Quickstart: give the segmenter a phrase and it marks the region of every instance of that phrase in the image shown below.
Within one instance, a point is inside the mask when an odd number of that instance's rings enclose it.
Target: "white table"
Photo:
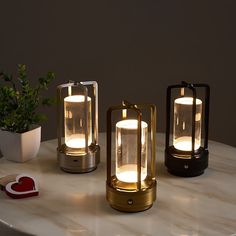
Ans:
[[[208,168],[202,176],[191,178],[176,177],[168,174],[164,165],[164,134],[157,134],[157,199],[152,208],[146,211],[138,213],[122,213],[112,209],[106,201],[105,196],[106,165],[105,140],[105,134],[100,134],[101,160],[98,169],[93,172],[85,174],[68,174],[59,169],[56,158],[56,140],[47,141],[42,143],[38,156],[34,160],[21,164],[7,161],[4,157],[0,159],[0,176],[16,173],[29,173],[38,180],[40,188],[40,195],[29,199],[13,200],[6,196],[4,192],[0,192],[0,219],[22,231],[41,236],[86,236],[90,235],[103,236],[148,236],[152,235],[159,236],[232,236],[236,231],[236,148],[212,141],[209,142],[210,159]]]

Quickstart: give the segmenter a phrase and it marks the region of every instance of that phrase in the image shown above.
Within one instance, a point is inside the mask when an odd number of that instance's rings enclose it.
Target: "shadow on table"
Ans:
[[[20,231],[16,229],[10,225],[6,223],[0,219],[0,235],[5,236],[32,236],[34,235],[30,234]]]

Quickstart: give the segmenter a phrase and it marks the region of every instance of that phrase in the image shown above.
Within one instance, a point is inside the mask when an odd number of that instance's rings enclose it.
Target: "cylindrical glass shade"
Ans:
[[[192,149],[192,114],[193,98],[191,97],[183,97],[175,99],[174,104],[174,117],[173,138],[173,144],[176,149],[184,151],[191,151]],[[196,107],[195,128],[195,141],[194,150],[197,150],[201,145],[201,128],[202,106],[202,102],[200,99],[196,99]]]
[[[132,183],[137,182],[137,139],[138,121],[134,119],[126,119],[116,123],[116,175],[117,179],[123,182]],[[147,160],[148,130],[148,126],[146,122],[142,121],[141,124],[141,180],[145,179],[147,175]]]
[[[66,146],[71,148],[78,149],[79,152],[85,152],[86,144],[86,131],[87,129],[88,139],[88,144],[89,146],[92,142],[92,129],[91,106],[91,98],[87,96],[87,107],[88,115],[86,118],[85,111],[85,96],[81,95],[73,95],[64,98],[64,112],[65,120],[64,118],[65,134],[65,142]],[[87,128],[86,125],[85,118],[89,119],[87,121]]]

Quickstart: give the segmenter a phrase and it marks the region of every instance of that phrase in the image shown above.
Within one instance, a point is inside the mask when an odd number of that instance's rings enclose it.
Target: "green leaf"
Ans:
[[[42,100],[42,105],[48,106],[56,104],[56,98],[46,98]]]
[[[47,89],[51,81],[55,78],[55,74],[51,72],[47,72],[46,76],[38,78],[38,85],[36,88],[32,87],[26,73],[26,66],[23,64],[18,64],[17,69],[18,76],[15,81],[13,77],[3,73],[0,73],[0,77],[3,78],[2,83],[7,83],[0,87],[0,128],[14,132],[24,132],[28,130],[32,124],[39,124],[39,122],[46,120],[46,116],[42,114],[38,114],[37,110],[41,104],[46,105],[50,105],[55,104],[55,98],[41,98],[41,91]]]

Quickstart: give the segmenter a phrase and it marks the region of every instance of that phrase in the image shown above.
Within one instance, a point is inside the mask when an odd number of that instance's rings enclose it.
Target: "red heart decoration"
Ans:
[[[16,177],[16,181],[12,182],[10,182],[6,185],[5,190],[7,195],[15,199],[30,197],[38,195],[39,192],[38,189],[36,182],[34,178],[30,176],[25,174],[21,174]]]

